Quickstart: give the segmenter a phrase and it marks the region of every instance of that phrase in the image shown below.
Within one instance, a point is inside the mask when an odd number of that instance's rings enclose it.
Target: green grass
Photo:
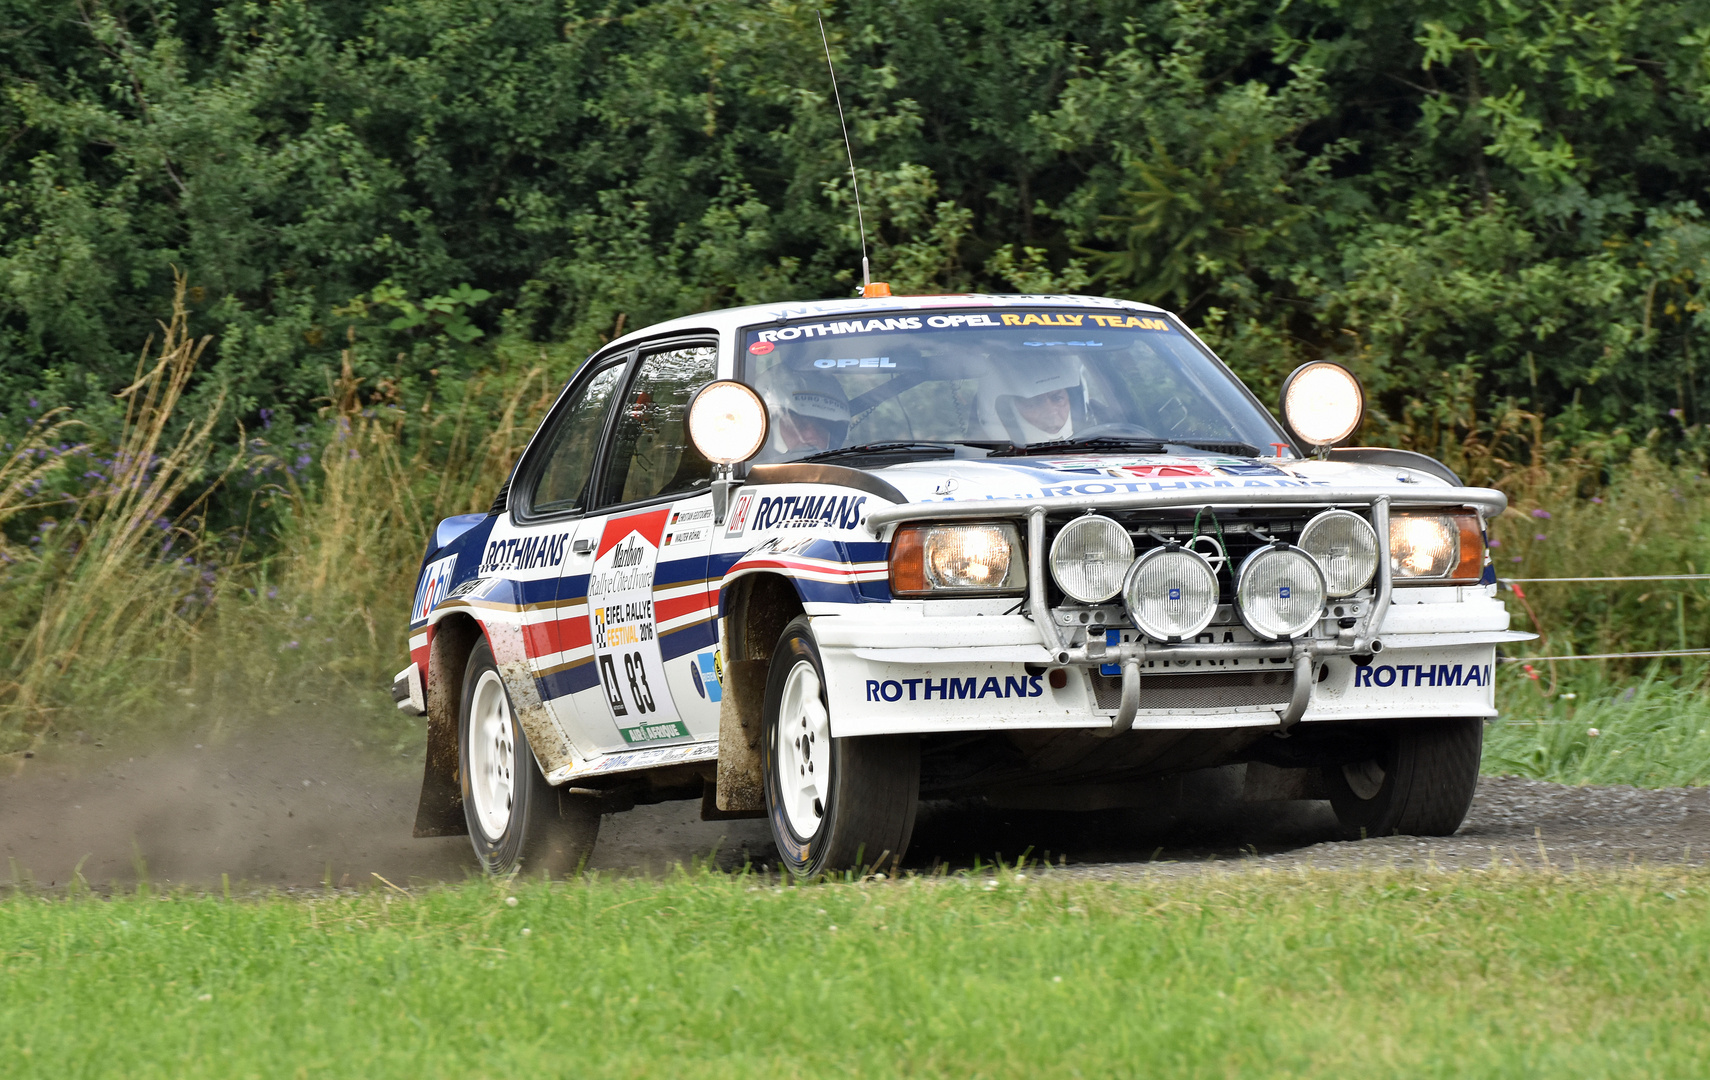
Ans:
[[[682,874],[668,880],[506,886],[477,882],[407,897],[387,890],[312,899],[128,898],[0,901],[0,1075],[27,1076],[820,1076],[842,1074],[934,1076],[1506,1076],[1700,1075],[1710,1046],[1710,871],[1656,870],[1564,876],[1500,872],[1213,873],[1171,882],[1120,884],[1027,879],[1010,870],[961,878],[784,888],[748,875]]]
[[[1637,678],[1613,675],[1597,662],[1558,663],[1553,677],[1548,664],[1535,665],[1533,679],[1518,664],[1505,666],[1498,683],[1498,704],[1503,715],[1486,729],[1482,770],[1488,774],[1511,774],[1572,784],[1629,784],[1642,787],[1710,785],[1710,699],[1705,692],[1706,669],[1699,662],[1659,661]]]

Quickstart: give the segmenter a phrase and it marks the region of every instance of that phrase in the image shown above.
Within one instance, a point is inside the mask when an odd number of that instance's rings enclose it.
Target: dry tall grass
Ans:
[[[4,583],[14,635],[0,687],[0,722],[18,728],[47,727],[55,712],[74,699],[102,699],[118,710],[136,704],[135,689],[173,668],[209,609],[211,569],[203,564],[205,544],[199,511],[217,479],[192,495],[192,486],[205,477],[212,452],[211,436],[222,402],[217,396],[200,422],[174,426],[174,414],[208,339],[194,340],[187,334],[183,279],[178,280],[171,320],[162,324],[158,351],[152,337],[140,354],[134,382],[117,395],[127,405],[121,434],[108,456],[87,445],[66,445],[57,440],[73,428],[67,423],[41,424],[6,464],[11,481],[0,485],[0,524],[29,511],[49,511],[36,519],[30,544],[7,544]],[[86,465],[80,494],[42,494],[40,482],[74,462]],[[112,661],[121,657],[156,661],[155,670],[141,678]]]
[[[286,503],[284,532],[259,557],[241,535],[208,535],[203,511],[226,477],[245,465],[247,450],[216,464],[211,459],[223,400],[217,393],[192,417],[181,416],[185,390],[208,342],[188,337],[184,281],[178,281],[171,318],[144,349],[135,381],[117,396],[126,403],[125,421],[110,446],[66,441],[79,427],[62,416],[45,417],[0,463],[0,727],[0,750],[18,748],[74,724],[106,726],[139,716],[158,722],[195,718],[197,705],[250,711],[343,698],[385,703],[383,678],[405,652],[407,608],[426,539],[441,517],[486,509],[562,382],[544,363],[475,381],[449,406],[406,412],[389,386],[368,387],[353,373],[348,351],[322,411],[322,448],[313,479],[272,484],[266,496]],[[5,525],[24,520],[36,526],[27,542],[6,542]]]

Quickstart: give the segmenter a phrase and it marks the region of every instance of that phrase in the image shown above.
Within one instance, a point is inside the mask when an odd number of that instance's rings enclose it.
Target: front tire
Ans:
[[[913,736],[832,737],[822,661],[807,617],[798,617],[785,628],[772,659],[765,696],[762,759],[767,812],[782,864],[798,877],[811,878],[827,873],[902,859],[910,840],[919,799],[920,740]]]
[[[1483,721],[1477,718],[1401,722],[1385,732],[1381,751],[1372,759],[1324,769],[1331,802],[1346,840],[1390,835],[1451,836],[1463,823],[1476,789],[1482,746]]]
[[[600,826],[596,807],[547,783],[522,730],[487,641],[478,642],[468,661],[459,716],[460,781],[465,818],[477,858],[488,875],[502,876],[515,872],[561,876],[575,872],[592,851]]]

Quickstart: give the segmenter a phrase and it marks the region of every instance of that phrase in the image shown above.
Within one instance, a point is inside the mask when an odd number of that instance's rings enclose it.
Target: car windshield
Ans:
[[[1013,447],[1162,448],[1165,444],[1267,456],[1290,453],[1279,430],[1230,375],[1170,320],[1155,314],[1122,309],[1040,307],[882,313],[858,318],[809,320],[751,328],[744,333],[745,378],[766,400],[773,423],[758,463],[836,456],[839,450],[933,451],[933,444],[977,446],[983,452],[1014,453]]]

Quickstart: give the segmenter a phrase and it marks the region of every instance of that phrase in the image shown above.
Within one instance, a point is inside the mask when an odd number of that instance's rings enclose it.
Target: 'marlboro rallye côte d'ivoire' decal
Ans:
[[[689,737],[688,731],[679,720],[665,679],[653,602],[653,579],[661,542],[671,511],[670,507],[607,520],[598,546],[588,585],[588,610],[595,661],[607,704],[622,738],[631,745]]]

